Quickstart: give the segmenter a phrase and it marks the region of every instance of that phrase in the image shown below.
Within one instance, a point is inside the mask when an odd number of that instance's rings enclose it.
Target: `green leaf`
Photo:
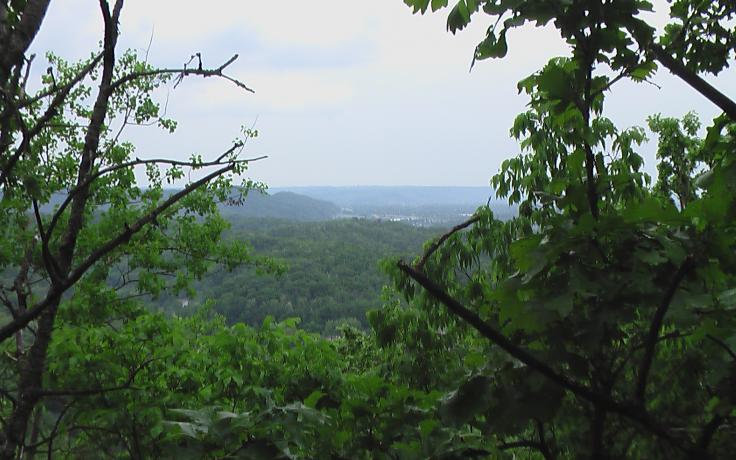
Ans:
[[[314,390],[304,401],[304,405],[310,408],[314,409],[325,394],[319,390]]]
[[[667,200],[660,200],[651,196],[631,206],[623,212],[623,216],[626,221],[631,223],[652,222],[659,222],[680,223],[687,221],[680,213],[671,201]]]
[[[433,12],[438,10],[448,5],[448,0],[431,0],[431,8]]]
[[[489,378],[482,375],[476,375],[462,383],[458,389],[449,393],[443,397],[440,411],[442,418],[455,425],[461,425],[471,420],[477,415],[486,409],[490,398],[490,392],[491,382]]]
[[[494,31],[489,31],[485,39],[477,45],[475,52],[472,66],[476,60],[482,60],[490,58],[501,58],[505,56],[508,50],[506,39],[506,29],[503,29],[499,35],[498,40],[493,32]]]
[[[453,34],[460,30],[464,29],[470,23],[470,12],[465,0],[459,0],[455,7],[451,11],[448,16],[447,23],[447,29]]]
[[[629,73],[632,79],[636,81],[643,81],[653,76],[656,71],[658,67],[655,61],[647,61],[637,66]]]

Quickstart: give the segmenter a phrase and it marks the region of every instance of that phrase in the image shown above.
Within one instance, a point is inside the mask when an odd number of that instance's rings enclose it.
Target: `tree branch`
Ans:
[[[146,225],[153,221],[161,214],[180,200],[192,192],[213,179],[233,169],[235,165],[231,164],[217,170],[169,197],[166,201],[131,225],[127,226],[124,231],[100,247],[90,255],[58,285],[50,290],[44,299],[25,313],[20,315],[11,322],[0,328],[0,342],[5,340],[19,330],[26,326],[57,300],[61,295],[78,281],[86,272],[92,266],[103,257],[128,241]]]
[[[706,337],[724,350],[732,359],[736,360],[736,352],[733,351],[725,342],[711,334],[706,334]]]
[[[609,402],[601,399],[601,396],[562,375],[537,358],[515,344],[501,333],[485,322],[481,318],[461,304],[423,274],[410,267],[401,260],[397,265],[402,271],[421,285],[431,294],[455,314],[472,326],[485,337],[515,358],[546,377],[560,386],[589,401],[604,404]]]
[[[19,65],[28,48],[35,37],[45,16],[50,0],[28,0],[23,10],[19,24],[11,30],[8,30],[9,36],[4,37],[3,50],[0,54],[0,86],[4,86],[5,80],[10,72],[11,68]]]
[[[659,45],[654,43],[648,46],[655,58],[667,68],[672,73],[684,81],[690,86],[717,106],[726,113],[731,120],[736,121],[736,103],[697,74],[689,69],[670,55],[666,50]]]
[[[53,448],[52,447],[53,441],[58,432],[62,420],[66,414],[70,409],[78,400],[75,399],[66,404],[59,413],[53,426],[49,434],[39,441],[35,443],[25,445],[24,447],[28,449],[35,449],[44,444],[49,444],[49,449]]]
[[[675,293],[683,279],[693,267],[692,258],[688,257],[683,262],[676,273],[661,302],[652,318],[647,336],[644,342],[645,351],[639,369],[635,397],[637,402],[643,406],[644,402],[648,377],[654,357],[655,348],[658,341],[659,333],[665,316],[670,306]]]
[[[600,394],[564,376],[524,349],[515,344],[501,333],[485,322],[476,314],[464,306],[422,273],[415,270],[401,260],[397,267],[403,272],[422,286],[434,297],[447,307],[451,312],[465,321],[490,341],[534,371],[542,375],[552,382],[576,396],[602,408],[625,417],[637,423],[652,434],[666,441],[675,447],[685,452],[690,452],[691,448],[676,438],[654,420],[641,408],[631,404],[618,402],[605,395]]]
[[[664,48],[660,45],[653,42],[652,37],[648,35],[643,37],[637,32],[635,27],[629,26],[628,30],[638,43],[641,49],[651,52],[655,59],[665,67],[673,74],[678,77],[726,113],[729,118],[736,121],[736,103],[700,76],[695,72],[689,69],[681,62],[676,59]],[[678,40],[682,38],[678,36]]]
[[[157,69],[130,73],[111,83],[110,90],[112,91],[129,82],[140,78],[170,74],[178,74],[179,81],[185,77],[191,75],[197,75],[205,78],[213,76],[223,78],[233,83],[237,86],[251,93],[256,93],[253,89],[249,87],[239,80],[224,74],[224,70],[239,57],[236,53],[230,59],[220,66],[213,69],[191,68],[184,67],[180,68]]]
[[[110,387],[86,389],[82,390],[42,390],[39,394],[43,397],[51,397],[74,396],[78,397],[89,396],[124,390],[130,389],[134,389],[132,386],[138,374],[149,364],[155,360],[155,358],[149,358],[134,368],[129,370],[129,375],[125,382],[119,385]]]
[[[39,101],[44,98],[55,94],[71,85],[73,87],[87,75],[100,61],[103,55],[102,53],[99,53],[93,57],[91,62],[86,66],[68,82],[61,86],[53,85],[47,89],[21,100],[16,101],[15,105],[17,109],[22,109]],[[85,70],[88,68],[89,66],[89,70]]]
[[[480,220],[480,216],[476,215],[465,221],[455,226],[447,232],[442,235],[430,245],[421,258],[414,266],[415,269],[421,271],[429,258],[433,253],[437,251],[442,244],[454,234],[472,225]]]
[[[35,218],[39,237],[40,237],[42,246],[42,256],[44,261],[44,265],[51,279],[52,283],[58,283],[61,278],[61,272],[58,265],[49,250],[48,239],[48,233],[44,229],[43,223],[37,200],[33,199],[32,201],[34,214]]]
[[[497,446],[498,449],[503,450],[507,450],[523,448],[539,450],[541,452],[542,449],[540,444],[538,442],[531,440],[521,440],[517,441],[511,441],[502,443]]]
[[[713,417],[706,425],[703,429],[701,434],[696,444],[699,449],[703,452],[707,452],[711,441],[716,432],[726,419],[720,415],[714,415]]]
[[[138,159],[101,169],[96,172],[91,174],[81,183],[69,191],[65,199],[56,210],[52,218],[47,231],[47,235],[51,235],[63,213],[73,199],[76,194],[85,187],[89,186],[92,182],[105,174],[129,167],[148,164],[166,164],[174,166],[201,167],[221,166],[225,164],[239,164],[257,161],[267,158],[267,156],[261,156],[253,158],[223,162],[222,160],[237,149],[243,146],[241,143],[235,143],[232,147],[219,156],[216,160],[207,162],[199,163],[180,161],[165,159]]]
[[[0,458],[6,459],[14,458],[19,447],[23,445],[29,419],[39,400],[38,393],[42,387],[48,348],[51,341],[57,309],[61,300],[62,293],[72,285],[67,277],[60,290],[59,283],[52,283],[42,308],[29,310],[1,329],[4,331],[19,330],[35,318],[39,319],[36,338],[28,353],[28,357],[21,366],[18,378],[19,384],[19,392],[18,403],[9,416],[0,453]],[[118,37],[118,19],[124,0],[117,0],[111,16],[106,0],[100,0],[100,6],[105,23],[103,47],[103,67],[99,91],[95,100],[78,165],[77,183],[81,183],[93,169],[96,153],[98,149],[102,127],[106,118],[110,95],[107,89],[112,80],[115,64],[115,49]],[[83,225],[89,194],[88,188],[84,188],[73,200],[68,225],[59,250],[59,262],[62,278],[68,273],[73,262],[78,237]],[[33,316],[28,315],[35,312]]]
[[[587,67],[585,75],[585,81],[582,114],[584,119],[586,134],[583,138],[583,143],[585,158],[586,182],[588,199],[591,215],[597,220],[599,217],[599,200],[596,177],[594,172],[595,164],[595,156],[591,145],[588,141],[587,133],[591,128],[590,118],[592,103],[592,90],[593,56],[588,58],[586,63]]]
[[[554,460],[555,457],[550,449],[545,436],[544,424],[539,420],[535,420],[536,429],[538,437],[539,443],[539,449],[545,460]]]

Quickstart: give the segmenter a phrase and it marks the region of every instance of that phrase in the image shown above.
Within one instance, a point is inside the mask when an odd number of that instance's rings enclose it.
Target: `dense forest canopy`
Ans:
[[[221,205],[263,185],[243,177],[257,157],[247,157],[246,141],[258,133],[249,129],[218,153],[181,160],[144,156],[124,135],[127,126],[144,124],[170,133],[177,129],[153,91],[195,77],[215,78],[249,93],[251,87],[227,73],[236,56],[210,68],[196,55],[182,68],[156,68],[136,53],[117,50],[123,1],[98,0],[104,30],[100,47],[79,63],[51,54],[39,86],[28,84],[34,59],[27,53],[44,19],[50,0],[0,0],[0,301],[5,309],[0,331],[0,458],[383,458],[387,459],[536,458],[729,458],[736,449],[736,333],[734,313],[736,306],[736,103],[709,82],[709,76],[730,71],[736,45],[734,2],[675,0],[669,4],[669,22],[661,34],[644,19],[652,4],[639,0],[404,0],[416,12],[447,10],[447,28],[454,33],[474,21],[487,21],[487,34],[475,49],[473,65],[514,52],[511,31],[523,26],[552,26],[570,48],[517,85],[530,102],[510,128],[523,153],[505,161],[491,182],[499,197],[518,207],[518,216],[503,220],[483,205],[467,220],[430,238],[419,255],[409,248],[424,231],[408,232],[407,227],[346,221],[305,225],[278,224],[266,234],[232,225],[220,214]],[[248,310],[249,293],[239,296],[239,277],[279,272],[293,245],[328,246],[294,261],[309,282],[335,268],[371,264],[378,249],[360,233],[373,225],[406,257],[382,263],[391,283],[380,307],[367,312],[368,332],[342,323],[330,339],[300,329],[299,320],[265,318],[258,324],[229,323],[206,305],[186,316],[157,313],[151,299],[189,295],[214,274],[231,295],[227,315]],[[656,180],[645,173],[639,149],[648,135],[643,127],[618,127],[605,114],[620,81],[648,82],[659,67],[671,72],[723,113],[701,128],[696,114],[675,118],[649,113],[648,128],[658,143]],[[361,277],[342,286],[355,302],[361,290],[379,279]],[[249,278],[253,290],[298,288]],[[352,239],[318,238],[334,228]],[[307,321],[311,330],[319,330],[320,315]],[[137,181],[136,171],[146,176],[146,187]],[[329,257],[349,258],[346,266]]]
[[[258,327],[268,315],[279,321],[297,317],[301,319],[300,328],[328,336],[337,336],[340,324],[350,324],[361,329],[368,329],[366,312],[380,307],[386,278],[379,265],[382,259],[389,257],[411,257],[421,251],[423,243],[440,232],[438,228],[414,227],[401,223],[362,219],[344,219],[305,223],[290,221],[233,217],[225,238],[249,242],[254,253],[273,258],[283,269],[278,276],[258,276],[256,268],[243,267],[230,271],[223,268],[213,270],[193,285],[193,298],[163,296],[155,302],[165,311],[181,315],[194,312],[208,304],[230,324],[240,322]]]

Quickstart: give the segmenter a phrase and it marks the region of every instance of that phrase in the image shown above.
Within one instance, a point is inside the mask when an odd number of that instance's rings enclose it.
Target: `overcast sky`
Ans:
[[[140,156],[164,154],[183,159],[195,152],[213,156],[227,147],[243,125],[255,124],[261,136],[249,146],[248,156],[269,155],[267,160],[252,164],[250,176],[273,186],[320,185],[487,185],[503,159],[519,152],[508,131],[516,114],[523,110],[528,98],[517,94],[516,82],[541,67],[550,57],[567,54],[567,49],[553,31],[528,28],[510,33],[508,58],[481,62],[468,72],[474,46],[482,38],[489,19],[479,14],[470,28],[455,37],[445,30],[446,11],[429,16],[413,15],[401,0],[280,0],[126,0],[121,20],[121,48],[146,49],[152,38],[150,60],[154,65],[180,67],[195,52],[201,52],[205,66],[216,67],[237,53],[241,57],[227,70],[257,91],[249,94],[223,80],[191,78],[169,92],[168,115],[180,121],[174,136],[137,128],[127,133],[137,144]],[[643,125],[646,115],[659,112],[677,117],[694,108],[706,119],[717,113],[705,100],[663,71],[655,78],[661,89],[650,85],[620,84],[607,104],[607,113],[619,126]],[[34,46],[36,52],[51,50],[71,60],[89,55],[101,38],[101,19],[97,0],[55,0]],[[736,94],[734,71],[727,71],[714,81],[728,94]],[[643,149],[653,171],[653,145]],[[661,11],[651,19],[661,24],[664,2],[656,2]]]

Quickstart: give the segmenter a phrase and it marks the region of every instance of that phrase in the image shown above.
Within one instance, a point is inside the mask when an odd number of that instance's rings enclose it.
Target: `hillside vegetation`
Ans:
[[[232,227],[226,237],[249,242],[258,254],[271,257],[285,266],[283,274],[258,276],[255,268],[242,267],[230,272],[221,268],[206,275],[195,287],[197,294],[184,309],[179,306],[181,301],[170,297],[158,302],[168,310],[183,313],[195,311],[205,301],[210,300],[215,311],[223,315],[229,323],[243,322],[257,327],[269,315],[278,320],[294,317],[301,318],[301,328],[334,336],[338,323],[345,322],[364,328],[368,325],[365,315],[368,310],[382,306],[381,291],[386,282],[385,274],[379,269],[379,261],[389,257],[412,257],[421,252],[424,242],[442,232],[440,228],[415,227],[400,223],[360,219],[345,219],[322,222],[295,222],[271,220],[254,220],[233,217]]]

